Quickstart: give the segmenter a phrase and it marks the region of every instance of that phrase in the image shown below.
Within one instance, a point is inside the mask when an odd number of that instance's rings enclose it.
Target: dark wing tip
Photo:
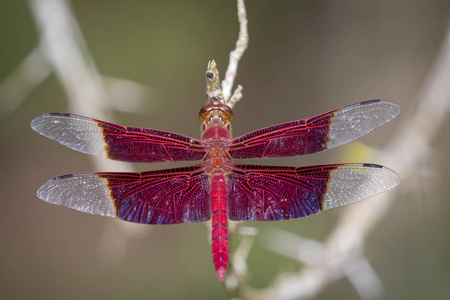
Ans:
[[[74,177],[74,174],[64,174],[66,175],[61,175],[54,178],[51,180],[55,180],[68,179]]]
[[[383,166],[381,165],[368,163],[364,163],[363,166],[363,167],[374,168],[383,168]]]
[[[50,112],[52,113],[47,113],[47,115],[54,116],[61,116],[66,117],[77,116],[75,115],[70,113],[54,112]]]
[[[385,101],[387,100],[379,99],[374,99],[370,100],[363,101],[359,104],[364,105],[371,104],[381,102],[381,101]]]

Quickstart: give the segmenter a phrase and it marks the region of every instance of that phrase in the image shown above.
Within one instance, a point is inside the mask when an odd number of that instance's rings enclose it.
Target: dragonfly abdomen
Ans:
[[[225,276],[228,264],[229,246],[228,236],[227,213],[226,214],[227,206],[227,192],[225,175],[222,173],[215,173],[211,179],[211,191],[212,221],[212,252],[214,265],[220,281],[223,281]]]

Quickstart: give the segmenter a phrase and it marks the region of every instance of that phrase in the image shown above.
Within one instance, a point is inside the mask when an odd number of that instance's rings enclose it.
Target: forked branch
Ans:
[[[242,86],[239,86],[231,96],[231,92],[237,73],[238,65],[241,58],[248,46],[249,37],[248,32],[247,23],[248,23],[246,10],[244,0],[237,0],[238,16],[240,28],[238,39],[236,43],[236,48],[230,52],[230,56],[229,63],[224,79],[222,82],[222,88],[225,101],[225,104],[232,108],[242,97]]]

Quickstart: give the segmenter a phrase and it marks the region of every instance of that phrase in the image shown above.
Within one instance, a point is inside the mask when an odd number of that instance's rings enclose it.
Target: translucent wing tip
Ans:
[[[45,124],[45,121],[48,115],[49,114],[44,114],[42,115],[37,117],[32,120],[30,126],[31,124],[31,128],[42,135],[44,134],[42,132],[43,124]]]
[[[80,211],[103,216],[116,217],[116,212],[114,202],[110,195],[106,179],[100,178],[94,174],[69,174],[56,177],[43,184],[37,191],[37,195],[40,199],[49,203],[68,207]]]
[[[378,190],[381,192],[386,191],[391,189],[395,187],[400,184],[401,180],[400,176],[396,172],[389,168],[381,165],[368,163],[361,164],[363,168],[373,173],[369,176],[374,182],[378,180],[378,186],[383,189]]]
[[[105,147],[106,146],[102,129],[99,125],[97,120],[73,114],[54,112],[52,113],[47,113],[37,117],[31,121],[31,126],[33,130],[46,137],[56,141],[65,146],[70,148],[87,154],[98,155],[104,157],[108,157]]]
[[[358,103],[361,105],[373,105],[382,107],[384,109],[387,116],[391,116],[392,117],[385,121],[389,121],[394,118],[399,114],[401,110],[399,105],[396,103],[389,100],[381,99],[372,99],[374,100],[369,100]]]
[[[333,148],[350,142],[368,133],[396,117],[400,112],[400,106],[392,101],[380,99],[376,99],[372,100],[368,100],[345,107],[336,111],[334,116],[332,117],[329,132],[329,140],[327,144],[327,149]]]
[[[47,136],[45,128],[47,128],[51,123],[55,124],[60,123],[57,121],[58,117],[67,117],[76,116],[68,113],[53,112],[51,113],[46,113],[34,118],[31,122],[31,128],[42,135]]]
[[[61,180],[72,178],[75,175],[71,174],[66,174],[68,175],[63,175],[55,177],[49,180],[45,183],[40,186],[37,192],[37,197],[44,201],[54,204],[62,205],[59,202],[61,201],[61,197],[56,197],[55,198],[58,185],[61,186]]]
[[[400,182],[400,178],[398,174],[389,168],[375,164],[347,164],[339,167],[331,172],[326,194],[324,198],[323,210],[327,210],[333,208],[350,204],[362,200],[379,193],[387,191],[397,186]]]

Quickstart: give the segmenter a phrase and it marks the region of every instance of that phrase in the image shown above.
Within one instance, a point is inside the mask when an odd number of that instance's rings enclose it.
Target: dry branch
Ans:
[[[110,104],[110,97],[102,77],[98,71],[74,16],[69,3],[65,0],[29,0],[30,8],[39,32],[40,49],[52,66],[67,95],[71,107],[70,111],[83,115],[93,116],[100,119],[105,119],[107,114],[105,108]],[[106,227],[104,233],[107,237],[101,238],[99,251],[103,257],[115,261],[121,260],[124,253],[128,238],[136,235],[136,231],[143,231],[142,227],[132,225],[125,222],[115,222],[114,239],[110,236],[111,230]],[[112,170],[128,172],[133,171],[130,165],[122,162],[107,160],[97,157],[91,156],[96,170]],[[113,121],[112,116],[108,115],[108,121]],[[104,240],[110,241],[105,245]]]
[[[294,274],[280,274],[271,286],[258,290],[248,287],[242,290],[242,297],[249,300],[277,299],[282,300],[308,299],[317,295],[330,283],[343,276],[347,276],[350,268],[356,266],[366,269],[365,275],[370,276],[372,271],[367,265],[367,261],[361,259],[365,241],[369,233],[386,214],[392,204],[392,200],[398,196],[400,189],[396,189],[386,193],[377,195],[373,201],[364,201],[357,205],[346,207],[343,211],[334,230],[330,234],[324,243],[323,255],[320,260],[311,264]],[[433,68],[418,98],[416,111],[408,117],[405,122],[394,135],[384,151],[379,151],[378,160],[399,173],[404,183],[411,181],[422,161],[431,155],[429,145],[442,125],[450,108],[450,27]],[[375,276],[372,280],[372,285],[367,286],[365,282],[357,283],[350,278],[363,298],[370,298],[374,296],[374,292],[381,287]]]
[[[236,43],[236,48],[230,52],[230,57],[228,67],[223,81],[222,82],[222,88],[224,96],[225,102],[232,109],[236,102],[242,98],[242,86],[238,86],[233,95],[231,97],[231,92],[237,72],[239,62],[241,58],[248,46],[249,39],[247,25],[248,22],[247,17],[244,0],[238,0],[237,3],[238,13],[238,17],[240,28],[238,39]]]

